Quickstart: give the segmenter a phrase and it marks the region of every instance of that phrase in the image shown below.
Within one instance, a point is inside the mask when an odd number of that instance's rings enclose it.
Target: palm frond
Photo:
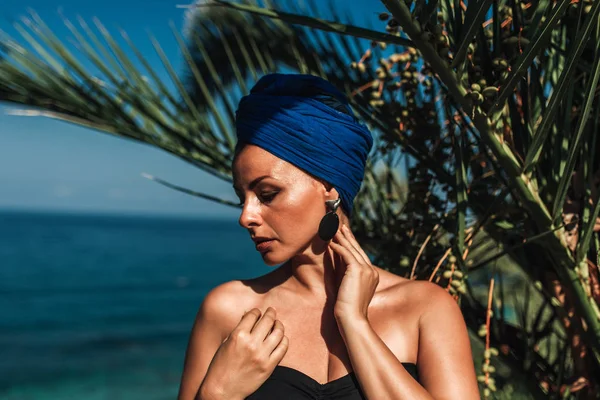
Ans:
[[[175,71],[156,40],[152,41],[172,82],[166,85],[124,34],[123,38],[146,71],[135,71],[127,53],[97,21],[97,33],[80,21],[80,29],[69,24],[82,57],[91,62],[100,73],[85,70],[80,62],[35,14],[17,27],[22,36],[20,43],[5,36],[0,42],[0,100],[35,109],[28,112],[53,117],[157,146],[222,178],[230,179],[229,165],[233,143],[234,110],[238,101],[262,73],[278,71],[299,71],[321,75],[347,93],[357,114],[376,132],[376,142],[352,220],[357,237],[377,263],[407,277],[412,264],[417,277],[430,277],[460,300],[470,329],[476,332],[486,311],[480,293],[491,277],[500,274],[502,305],[514,296],[515,321],[504,320],[504,311],[492,319],[492,341],[507,348],[501,359],[530,377],[530,392],[543,399],[547,391],[563,395],[575,379],[585,378],[593,389],[600,363],[592,354],[600,352],[600,291],[594,286],[599,280],[598,200],[599,146],[596,137],[600,116],[596,101],[599,75],[597,46],[600,3],[551,1],[542,0],[525,4],[515,0],[479,1],[383,0],[393,18],[387,22],[386,33],[360,27],[334,9],[327,16],[310,1],[306,9],[294,4],[280,9],[250,1],[231,3],[218,0],[191,7],[185,36],[174,32],[186,67],[183,76]],[[229,205],[227,201],[160,181],[167,186]],[[590,352],[582,356],[572,345],[575,337],[583,339]],[[518,290],[509,290],[518,275]]]

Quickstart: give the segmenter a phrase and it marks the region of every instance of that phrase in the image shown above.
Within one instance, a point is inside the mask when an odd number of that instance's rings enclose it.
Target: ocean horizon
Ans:
[[[176,397],[188,338],[197,310],[207,292],[222,282],[259,276],[272,269],[262,262],[246,231],[238,226],[236,220],[195,216],[143,215],[3,209],[0,213],[0,309],[0,397],[5,400],[52,399],[172,399]]]
[[[263,263],[248,234],[235,220],[204,218],[196,216],[66,212],[0,210],[0,380],[0,400],[47,400],[88,399],[159,400],[176,398],[188,339],[197,310],[208,291],[223,282],[260,276],[273,269]],[[516,320],[515,310],[506,306],[507,317]]]

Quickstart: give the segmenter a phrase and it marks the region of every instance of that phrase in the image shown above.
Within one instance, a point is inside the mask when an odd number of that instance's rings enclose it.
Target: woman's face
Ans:
[[[319,240],[317,234],[320,221],[327,211],[325,201],[338,197],[334,189],[328,190],[323,184],[295,166],[254,145],[245,145],[236,156],[233,165],[234,188],[243,206],[242,212],[239,218],[239,224],[248,230],[266,264],[275,265],[282,263],[295,256],[310,251],[310,244],[315,240]]]

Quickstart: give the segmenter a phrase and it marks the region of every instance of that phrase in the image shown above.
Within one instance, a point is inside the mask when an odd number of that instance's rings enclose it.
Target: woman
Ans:
[[[314,76],[273,74],[263,77],[240,103],[236,123],[238,144],[233,164],[234,187],[244,207],[238,222],[247,230],[266,264],[280,266],[268,274],[251,280],[226,282],[210,291],[199,310],[190,338],[178,399],[344,399],[479,399],[467,330],[458,306],[446,291],[434,284],[402,278],[373,265],[348,227],[354,198],[362,182],[366,159],[372,145],[370,132],[354,119],[344,95],[327,82]]]

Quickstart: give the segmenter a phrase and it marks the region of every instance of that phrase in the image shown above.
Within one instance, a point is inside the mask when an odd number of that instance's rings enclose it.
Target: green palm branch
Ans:
[[[169,83],[161,81],[155,66],[150,65],[124,32],[120,31],[123,48],[98,19],[94,21],[94,29],[81,19],[76,24],[63,17],[64,22],[73,35],[77,49],[77,55],[47,27],[41,18],[35,13],[15,25],[26,46],[5,34],[2,38],[2,60],[0,64],[0,99],[27,108],[11,112],[29,116],[36,115],[58,119],[158,147],[223,180],[231,181],[230,165],[234,147],[234,111],[239,100],[258,77],[268,72],[291,70],[324,76],[338,86],[349,91],[373,79],[373,73],[366,71],[362,73],[344,68],[350,60],[360,56],[358,43],[352,38],[333,38],[329,36],[319,36],[305,30],[287,26],[282,21],[273,21],[227,9],[209,8],[189,17],[185,36],[172,29],[186,66],[183,74],[177,72],[156,40],[150,39],[170,79]],[[171,188],[231,206],[238,206],[234,202],[178,186],[163,179],[146,174],[145,176]],[[382,190],[366,190],[370,195],[361,202],[367,208],[388,190],[397,190],[388,184]],[[364,116],[370,112],[369,102],[357,97],[356,106]],[[370,226],[382,227],[376,236],[383,236],[387,225],[371,216]],[[372,165],[385,169],[385,162],[374,157]],[[82,60],[89,62],[96,71],[84,68]],[[430,158],[431,167],[436,168],[435,161]],[[134,68],[135,63],[142,65],[143,69]]]
[[[452,148],[454,157],[440,158],[456,178],[452,190],[454,215],[444,229],[436,230],[438,238],[454,231],[453,248],[466,267],[475,260],[464,259],[467,221],[470,213],[480,218],[473,226],[483,227],[487,221],[508,215],[482,206],[479,185],[489,194],[507,189],[511,195],[507,203],[513,214],[507,219],[520,222],[509,230],[499,225],[487,225],[486,231],[499,241],[506,242],[512,230],[521,229],[521,242],[528,241],[520,266],[536,284],[535,289],[545,296],[544,308],[549,304],[568,327],[561,348],[568,349],[573,336],[583,335],[591,351],[584,360],[575,359],[569,364],[556,359],[556,354],[533,352],[547,361],[541,386],[564,394],[586,389],[588,397],[598,392],[598,352],[600,348],[600,295],[598,261],[597,219],[600,208],[596,191],[598,163],[594,156],[597,147],[598,107],[592,114],[600,71],[597,27],[600,10],[600,3],[585,2],[581,3],[539,1],[526,4],[511,1],[439,2],[382,0],[399,27],[400,37],[409,38],[425,62],[420,75],[433,75],[433,84],[441,85],[435,95],[445,100],[449,129],[434,129],[438,139]],[[378,105],[386,114],[405,118],[424,109],[419,103],[426,104],[408,87],[404,94],[387,97],[379,90],[376,97],[385,99]],[[407,66],[411,60],[389,59],[378,86],[407,85],[417,71]],[[283,12],[217,1],[218,5],[318,28],[320,21]],[[410,138],[423,126],[432,123],[425,118],[404,129]],[[566,370],[577,377],[579,386],[565,378]],[[575,199],[580,201],[580,209],[573,211],[569,206]],[[565,220],[565,214],[577,215],[576,224]],[[364,38],[363,32],[344,32]],[[531,368],[531,359],[529,355],[524,367]],[[560,296],[556,290],[556,277],[560,283]],[[403,78],[397,79],[392,71],[399,71]],[[485,184],[484,176],[496,175]],[[415,177],[428,174],[420,170]],[[539,266],[540,257],[547,265]],[[442,183],[445,176],[436,175]],[[406,103],[396,104],[403,97]],[[578,240],[570,239],[576,233]]]
[[[376,148],[358,199],[354,230],[378,263],[398,273],[433,279],[460,299],[468,326],[477,333],[487,311],[482,289],[493,275],[503,282],[495,292],[498,304],[491,328],[492,343],[501,350],[498,361],[525,375],[526,388],[533,397],[592,395],[598,391],[600,330],[597,255],[600,245],[596,225],[599,209],[596,192],[599,161],[596,157],[599,108],[594,106],[600,70],[597,27],[600,4],[541,0],[525,4],[511,0],[467,2],[382,0],[392,18],[383,32],[342,23],[334,9],[328,18],[307,17],[315,9],[268,9],[254,3],[202,2],[202,12],[191,16],[185,38],[174,29],[187,69],[185,78],[177,74],[154,39],[155,47],[172,82],[167,86],[124,34],[126,52],[97,20],[93,31],[81,20],[78,29],[68,21],[81,53],[76,58],[35,13],[19,25],[20,43],[4,35],[0,49],[0,99],[41,114],[156,146],[224,180],[229,180],[235,104],[257,78],[268,71],[294,70],[324,76],[349,94],[356,112],[377,134]],[[228,204],[225,200],[156,180],[175,189]],[[581,355],[572,343],[581,336],[589,352]],[[498,386],[512,382],[513,376],[496,374]],[[91,62],[99,72],[92,73],[81,66],[81,58]],[[128,54],[134,54],[146,72],[134,68]],[[516,314],[510,318],[503,307],[511,304]],[[494,380],[482,389],[495,390]]]

